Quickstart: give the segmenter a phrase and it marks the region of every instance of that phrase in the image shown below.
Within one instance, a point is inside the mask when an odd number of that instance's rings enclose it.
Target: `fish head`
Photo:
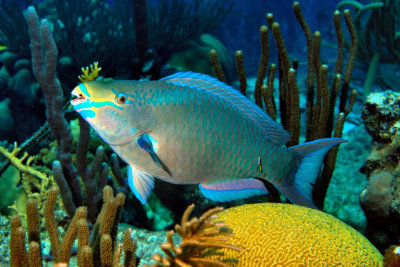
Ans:
[[[111,145],[123,145],[132,141],[139,133],[141,128],[145,127],[150,123],[151,119],[147,117],[141,120],[141,114],[145,112],[143,105],[134,99],[130,91],[132,87],[118,81],[111,81],[107,82],[101,81],[90,81],[79,85],[73,89],[71,103],[73,107],[96,131],[103,139],[106,142]]]

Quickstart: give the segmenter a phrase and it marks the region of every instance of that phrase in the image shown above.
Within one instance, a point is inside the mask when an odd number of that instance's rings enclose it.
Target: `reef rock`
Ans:
[[[18,59],[18,54],[15,53],[10,51],[6,51],[0,54],[0,61],[5,67],[8,73],[10,73],[10,75],[12,75],[16,72],[13,69],[14,64]]]
[[[366,235],[381,251],[392,244],[396,244],[400,238],[400,230],[397,226],[400,219],[400,130],[400,93],[389,91],[374,93],[369,95],[362,109],[362,118],[368,133],[373,137],[373,142],[370,153],[365,162],[365,171],[368,178],[368,184],[361,194],[360,199],[361,204],[367,218],[367,224]]]
[[[370,94],[367,98],[366,102],[362,108],[362,118],[367,131],[372,137],[374,141],[382,143],[390,143],[398,130],[400,129],[400,93],[389,91],[383,92]]]
[[[29,106],[33,105],[38,102],[38,98],[37,93],[39,88],[31,72],[27,69],[21,69],[10,79],[8,85],[19,98],[17,99],[21,100],[24,106]]]
[[[216,50],[226,78],[229,84],[233,80],[234,66],[234,62],[232,57],[223,43],[211,35],[209,34],[203,34],[196,40],[191,40],[184,43],[181,50],[175,52],[167,62],[167,67],[176,69],[174,71],[192,71],[215,76],[214,71],[209,56],[210,50],[214,49]]]

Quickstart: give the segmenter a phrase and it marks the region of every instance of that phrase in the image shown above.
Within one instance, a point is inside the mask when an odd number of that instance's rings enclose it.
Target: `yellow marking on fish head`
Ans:
[[[153,127],[155,123],[153,118],[149,116],[150,112],[148,111],[149,107],[144,105],[135,96],[134,92],[139,83],[135,81],[114,81],[92,81],[80,84],[72,92],[72,96],[77,97],[70,102],[74,108],[85,119],[86,119],[105,141],[111,145],[122,145],[131,142],[141,132],[149,129],[149,124]]]

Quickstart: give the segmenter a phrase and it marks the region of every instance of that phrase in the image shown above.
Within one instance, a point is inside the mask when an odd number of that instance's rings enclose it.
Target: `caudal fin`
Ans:
[[[326,154],[332,147],[341,143],[347,142],[347,140],[340,138],[325,138],[309,142],[299,145],[290,147],[290,149],[298,153],[302,157],[301,162],[297,170],[294,174],[294,183],[290,183],[290,185],[278,185],[279,190],[287,196],[293,203],[313,208],[317,208],[312,199],[312,191],[320,172],[321,167],[324,158]]]

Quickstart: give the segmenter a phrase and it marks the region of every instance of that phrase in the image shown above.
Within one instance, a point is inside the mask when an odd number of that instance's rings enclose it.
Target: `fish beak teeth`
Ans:
[[[71,101],[70,101],[72,105],[76,105],[85,101],[86,99],[84,95],[76,90],[73,90],[71,93],[72,97],[71,95]]]

